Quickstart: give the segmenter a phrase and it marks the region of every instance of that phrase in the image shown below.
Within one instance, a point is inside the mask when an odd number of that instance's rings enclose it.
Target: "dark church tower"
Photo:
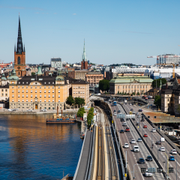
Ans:
[[[14,69],[16,70],[16,74],[18,77],[25,76],[26,74],[26,69],[25,54],[25,47],[23,47],[23,45],[21,31],[20,17],[19,16],[19,21],[18,34],[17,43],[17,47],[14,48]]]

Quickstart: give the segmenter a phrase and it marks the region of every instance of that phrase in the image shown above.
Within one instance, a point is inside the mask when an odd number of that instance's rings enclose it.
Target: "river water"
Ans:
[[[53,180],[61,179],[64,175],[68,174],[74,175],[75,171],[77,165],[82,144],[82,140],[80,138],[80,132],[81,128],[79,123],[71,124],[58,124],[46,125],[45,121],[48,115],[8,115],[4,116],[0,116],[0,179],[5,180],[32,180],[36,179]]]

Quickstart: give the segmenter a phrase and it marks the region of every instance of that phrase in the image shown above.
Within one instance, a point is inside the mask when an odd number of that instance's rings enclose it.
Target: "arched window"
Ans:
[[[18,57],[18,64],[21,64],[20,59],[20,57]]]

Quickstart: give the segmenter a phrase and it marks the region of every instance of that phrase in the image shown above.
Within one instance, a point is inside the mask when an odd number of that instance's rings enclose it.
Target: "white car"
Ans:
[[[142,142],[142,139],[140,138],[138,138],[137,142]]]
[[[7,110],[11,112],[12,110],[13,109],[9,109]]]
[[[145,175],[144,173],[145,177],[152,177],[154,175],[151,173],[147,171],[149,170],[146,170]]]
[[[172,149],[170,153],[174,155],[177,155],[177,153],[176,149]]]
[[[164,152],[165,152],[165,147],[161,147],[159,150],[159,151]]]
[[[136,143],[135,139],[132,139],[130,143],[133,144],[135,144]]]
[[[123,147],[125,148],[129,148],[129,144],[127,143],[125,143]]]
[[[156,129],[154,128],[150,131],[154,133],[155,131],[156,133]]]
[[[139,152],[140,150],[139,151],[139,146],[135,145],[134,144],[133,151],[135,152]]]

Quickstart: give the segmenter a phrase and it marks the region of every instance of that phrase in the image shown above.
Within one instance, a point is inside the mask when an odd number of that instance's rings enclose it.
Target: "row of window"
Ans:
[[[50,92],[52,91],[48,91],[48,93],[54,93],[54,91]],[[12,90],[12,93],[14,93],[14,90]],[[20,93],[20,90],[18,90],[18,93]],[[22,90],[22,93],[24,93],[24,90]],[[28,90],[26,90],[26,93],[28,93]],[[42,91],[39,91],[40,94]],[[31,92],[32,93],[33,93],[32,89]],[[37,93],[37,91],[34,92]],[[46,91],[43,92],[46,93]],[[60,91],[57,92],[60,93]]]
[[[4,92],[4,89],[1,89],[2,92]],[[5,89],[5,92],[7,92],[7,89]]]
[[[29,96],[32,98],[33,98],[33,95]],[[41,98],[43,96],[40,95],[39,97]],[[12,98],[14,98],[14,95],[12,95]],[[20,98],[20,95],[18,95],[18,98]],[[24,95],[22,95],[22,98],[24,98]],[[26,98],[28,98],[28,95],[26,95]],[[37,95],[35,95],[35,98],[37,98]],[[44,98],[46,98],[46,95],[44,95]],[[54,95],[52,95],[52,98],[54,98]],[[60,95],[58,95],[58,98],[60,98]],[[47,97],[50,98],[50,95]],[[6,94],[6,96],[7,96],[7,95]]]
[[[44,89],[42,88],[44,87],[45,90],[46,88],[46,86],[40,86],[37,87],[36,85],[35,88],[35,89],[39,89],[37,88],[42,89],[40,88]],[[32,89],[33,87],[34,89],[34,86],[26,86],[26,89],[28,89],[28,87]],[[18,90],[20,88],[24,89],[22,88],[25,88],[25,86],[20,86],[22,87],[18,86]],[[52,86],[50,87],[49,85],[48,88],[49,89],[52,87],[52,89],[54,89],[54,86]],[[58,86],[58,89],[60,89],[60,86]],[[11,87],[14,88],[14,86]]]
[[[133,86],[127,85],[129,86],[118,86],[118,90],[120,87],[123,87],[123,89],[134,88],[147,88],[149,86],[145,85],[147,86]]]
[[[24,101],[24,99],[21,101],[18,99],[18,102],[29,102],[28,100]],[[46,101],[45,99],[44,102],[51,102],[50,100]],[[31,101],[30,102],[34,102],[31,98]],[[12,99],[12,102],[14,102],[14,99]],[[41,102],[42,102],[42,100],[38,100]],[[53,100],[52,100],[53,103],[55,101]],[[60,102],[60,100],[57,101]],[[35,99],[35,101],[36,101],[36,100]]]
[[[3,92],[2,95],[3,96],[4,96]],[[7,96],[7,94],[4,95]]]
[[[84,94],[84,92],[73,92],[73,94]]]
[[[50,83],[52,82],[46,82],[48,83],[44,82],[44,84],[54,84],[54,82]],[[28,82],[24,83],[26,82],[22,82],[22,84],[28,84]],[[18,82],[18,84],[21,84],[21,82]],[[34,78],[34,80],[35,80],[35,79]],[[36,84],[37,84],[37,83],[36,82]]]

